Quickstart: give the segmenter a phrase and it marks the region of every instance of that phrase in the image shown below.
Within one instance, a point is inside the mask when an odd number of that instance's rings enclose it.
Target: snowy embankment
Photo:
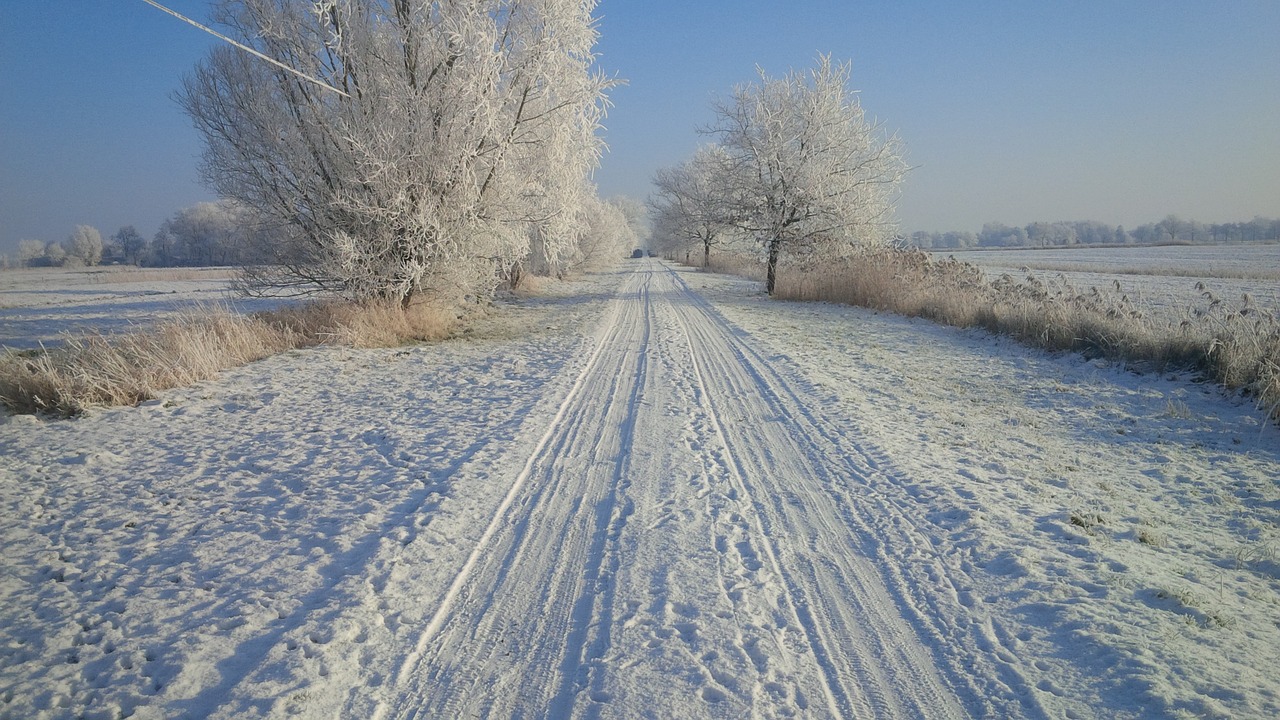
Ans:
[[[265,716],[850,717],[1270,717],[1280,713],[1280,626],[1279,491],[1280,437],[1246,406],[1205,387],[1047,355],[987,336],[842,307],[769,302],[754,284],[643,261],[566,289],[564,296],[508,305],[464,339],[396,350],[327,349],[277,356],[139,408],[103,410],[75,422],[6,417],[0,427],[0,544],[0,717],[239,717]]]

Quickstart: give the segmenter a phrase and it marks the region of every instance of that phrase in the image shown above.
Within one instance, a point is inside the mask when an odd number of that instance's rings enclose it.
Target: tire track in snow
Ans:
[[[655,313],[654,370],[648,400],[637,424],[631,495],[636,505],[636,522],[626,526],[611,551],[624,555],[612,589],[617,606],[611,626],[600,617],[598,639],[609,650],[591,661],[589,692],[577,694],[570,718],[715,717],[787,718],[829,714],[820,698],[821,673],[789,613],[780,581],[767,563],[751,525],[752,512],[733,483],[702,398],[705,393],[695,377],[689,344],[679,324],[671,297],[680,293],[663,272],[654,278],[652,293]]]
[[[780,397],[761,358],[743,351],[744,340],[672,271],[667,274],[682,290],[681,323],[695,352],[696,371],[720,440],[729,451],[731,471],[736,485],[755,510],[752,525],[772,568],[785,584],[792,618],[803,633],[824,675],[823,691],[831,714],[840,717],[962,717],[966,712],[938,674],[931,656],[902,617],[872,564],[858,554],[856,528],[839,521],[823,488],[832,483],[813,447],[799,439],[818,428],[801,428]],[[788,388],[790,403],[802,409],[807,400]]]
[[[892,548],[915,556],[923,546],[937,556],[931,537],[917,530],[907,513],[875,489],[883,484],[903,486],[908,480],[885,453],[844,423],[838,426],[823,417],[817,400],[803,377],[786,377],[776,359],[766,359],[749,341],[750,336],[733,326],[705,298],[691,290],[682,278],[671,272],[698,312],[717,328],[734,358],[730,365],[742,367],[751,377],[739,390],[757,393],[777,421],[791,427],[790,434],[802,455],[808,455],[815,480],[806,499],[778,483],[770,496],[782,517],[791,506],[838,518],[853,545],[846,553],[815,553],[820,563],[809,567],[815,572],[826,570],[834,584],[854,596],[860,606],[881,609],[897,605],[899,612],[893,632],[911,634],[920,657],[870,665],[874,672],[901,688],[912,686],[914,695],[921,695],[921,686],[892,679],[902,661],[926,669],[930,652],[919,646],[922,632],[938,653],[938,670],[945,670],[952,686],[965,690],[967,715],[1049,718],[1030,683],[1007,658],[1012,654],[991,628],[992,619],[970,618],[961,610],[960,629],[946,626],[948,619],[957,619],[958,594],[944,566],[935,562],[927,572],[929,587],[922,586],[918,572],[911,580],[901,555],[893,555]],[[825,592],[815,596],[833,612],[828,619],[839,620],[842,608]],[[836,559],[851,558],[862,571],[852,573]],[[918,709],[907,708],[906,717],[929,717]],[[935,596],[940,588],[950,595],[952,607],[943,607],[949,600]],[[848,578],[857,578],[859,587],[843,587]],[[938,694],[925,685],[925,696]],[[856,658],[849,658],[856,666],[865,664]],[[893,648],[882,643],[881,654]],[[903,707],[888,714],[898,717]],[[911,630],[904,619],[920,630]]]
[[[568,717],[578,691],[589,685],[588,664],[600,658],[609,647],[609,629],[612,625],[615,584],[612,579],[622,561],[621,554],[616,551],[606,553],[606,544],[616,541],[634,510],[630,500],[620,505],[618,499],[630,486],[631,451],[634,445],[636,421],[641,402],[650,377],[648,365],[653,316],[649,292],[649,275],[637,295],[644,312],[644,331],[635,374],[627,404],[627,415],[620,429],[620,445],[609,496],[603,505],[611,512],[608,524],[593,540],[585,573],[586,591],[575,604],[572,630],[568,639],[561,669],[561,686],[551,705],[550,717]],[[598,631],[594,638],[589,635],[594,628]],[[604,700],[598,694],[592,700]]]
[[[711,423],[715,437],[728,452],[727,466],[735,488],[745,502],[758,508],[758,504],[753,498],[731,444],[724,430],[724,424],[715,402],[710,399],[711,388],[703,367],[706,362],[699,362],[697,349],[691,333],[689,318],[676,316],[691,351],[690,359],[697,384],[701,390],[700,397]],[[813,623],[804,618],[793,599],[787,605],[791,621],[804,630],[810,645],[827,679],[822,688],[828,709],[834,717],[844,715],[849,708],[849,702],[826,656],[825,645]],[[793,594],[797,591],[783,569],[778,557],[778,551],[759,513],[753,513],[750,525],[759,543],[765,550],[770,568],[775,576],[787,582],[789,592]],[[685,295],[692,292],[685,286]]]
[[[990,709],[953,666],[948,673],[925,645],[930,607],[911,594],[912,582],[875,565],[902,561],[885,555],[873,534],[888,526],[909,533],[912,521],[883,498],[861,496],[884,464],[865,441],[806,406],[816,401],[802,381],[785,376],[677,274],[648,261],[637,265],[611,303],[588,359],[529,455],[499,462],[515,478],[424,627],[406,642],[412,649],[380,693],[376,717],[643,717],[670,712],[683,717],[963,717]],[[987,653],[947,647],[948,653]],[[888,512],[887,520],[864,517]]]
[[[416,642],[377,707],[375,717],[547,716],[552,707],[566,707],[583,681],[579,671],[587,657],[602,650],[588,635],[596,614],[612,612],[602,572],[607,572],[605,545],[618,533],[629,513],[618,507],[619,491],[625,489],[629,440],[646,375],[651,316],[647,272],[627,278],[607,317],[592,354]]]

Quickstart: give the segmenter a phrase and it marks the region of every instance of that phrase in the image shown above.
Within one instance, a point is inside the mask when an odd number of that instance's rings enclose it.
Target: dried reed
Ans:
[[[457,320],[450,308],[423,303],[403,310],[398,303],[365,303],[315,302],[246,316],[224,309],[205,309],[143,329],[112,335],[97,333],[66,336],[61,346],[32,352],[8,352],[0,357],[0,403],[19,413],[42,413],[71,418],[94,406],[131,405],[154,397],[158,392],[212,378],[223,369],[243,365],[286,350],[328,344],[362,347],[381,347],[447,337]]]
[[[849,259],[815,268],[789,266],[781,272],[775,296],[781,299],[834,301],[919,317],[959,327],[980,327],[1049,350],[1070,350],[1158,370],[1187,367],[1231,390],[1241,390],[1255,397],[1270,416],[1280,421],[1280,321],[1274,312],[1258,306],[1247,295],[1236,303],[1226,302],[1198,284],[1201,299],[1176,322],[1147,317],[1116,282],[1109,288],[1080,291],[1063,277],[1046,281],[1031,275],[1018,279],[1006,274],[993,281],[986,280],[978,266],[953,259],[939,260],[916,249],[878,248]]]

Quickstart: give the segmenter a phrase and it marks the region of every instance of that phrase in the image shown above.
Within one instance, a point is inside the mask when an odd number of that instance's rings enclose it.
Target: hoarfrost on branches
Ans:
[[[674,250],[681,246],[686,247],[685,260],[689,260],[689,245],[696,245],[703,250],[702,265],[709,266],[711,249],[734,228],[733,208],[736,200],[730,194],[730,158],[721,146],[710,145],[699,149],[691,159],[674,167],[659,170],[653,180],[656,190],[650,201],[662,237],[675,245],[667,249]]]
[[[75,229],[63,244],[63,248],[67,257],[76,257],[81,264],[88,266],[97,265],[102,259],[104,244],[101,234],[96,228],[86,225],[77,225]]]
[[[716,120],[709,132],[716,137],[727,160],[722,191],[728,214],[739,228],[759,240],[767,254],[767,290],[774,292],[777,264],[784,250],[798,260],[846,255],[859,246],[887,242],[895,235],[893,204],[900,181],[907,170],[897,136],[885,136],[880,125],[867,119],[853,91],[849,90],[850,64],[835,64],[829,56],[820,56],[816,67],[807,73],[792,72],[781,78],[768,78],[761,70],[759,83],[737,87],[729,101],[715,105]]]
[[[581,231],[581,203],[591,192],[586,176],[597,163],[603,146],[597,135],[611,81],[591,69],[596,32],[592,18],[594,0],[480,0],[468,3],[410,0],[222,0],[215,17],[238,40],[347,94],[339,95],[232,48],[216,47],[185,82],[180,99],[207,141],[203,172],[215,190],[251,209],[272,239],[265,263],[249,268],[249,285],[262,291],[325,289],[357,298],[390,298],[406,304],[424,291],[483,294],[529,259],[532,237],[539,237],[542,261],[554,268],[564,263]]]

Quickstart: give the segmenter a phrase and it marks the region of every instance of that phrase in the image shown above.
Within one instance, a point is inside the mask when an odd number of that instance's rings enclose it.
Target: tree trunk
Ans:
[[[704,252],[703,269],[709,269],[710,246],[709,244],[704,244]]]
[[[781,244],[781,239],[776,237],[770,240],[768,247],[768,258],[766,287],[767,293],[771,296],[775,293],[777,265],[780,254]]]
[[[507,272],[507,278],[508,284],[511,290],[516,290],[520,285],[524,276],[524,267],[522,262],[516,262],[511,266]]]

